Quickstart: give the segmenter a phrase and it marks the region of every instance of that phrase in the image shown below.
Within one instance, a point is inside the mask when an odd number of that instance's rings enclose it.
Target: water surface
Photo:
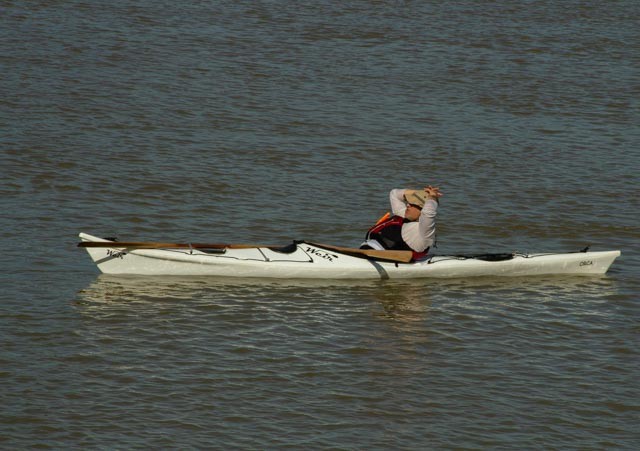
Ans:
[[[1,214],[0,307],[0,446],[7,448],[365,448],[369,449],[488,448],[637,449],[639,416],[638,197],[640,149],[638,3],[633,1],[369,2],[301,4],[290,2],[98,2],[10,2],[0,8],[0,122]],[[75,247],[79,231],[128,240],[285,243],[298,239],[357,246],[368,226],[386,211],[389,189],[439,184],[445,193],[439,213],[437,253],[530,251],[623,250],[606,277],[350,282],[319,282],[182,278],[117,278],[100,276],[86,254]]]

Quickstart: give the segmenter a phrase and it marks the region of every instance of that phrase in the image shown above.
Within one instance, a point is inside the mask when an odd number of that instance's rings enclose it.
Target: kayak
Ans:
[[[456,255],[430,255],[419,261],[409,261],[411,253],[407,251],[371,251],[298,241],[284,247],[239,245],[172,243],[127,243],[80,233],[79,247],[84,247],[101,272],[107,274],[130,275],[216,276],[227,277],[325,279],[402,279],[425,278],[457,278],[493,276],[582,275],[603,275],[621,254],[619,250],[592,252],[585,250],[576,252],[560,253]]]

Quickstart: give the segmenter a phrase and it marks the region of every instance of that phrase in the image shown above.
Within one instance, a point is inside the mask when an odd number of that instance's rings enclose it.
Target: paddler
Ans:
[[[368,231],[361,249],[394,250],[408,250],[413,251],[413,259],[417,260],[426,256],[430,247],[435,243],[436,229],[436,216],[440,198],[442,194],[439,188],[429,185],[422,190],[402,189],[394,189],[390,191],[390,200],[392,215],[388,214]]]

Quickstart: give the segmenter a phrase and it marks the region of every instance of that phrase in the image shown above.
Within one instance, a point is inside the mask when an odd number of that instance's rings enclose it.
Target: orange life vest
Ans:
[[[418,252],[410,248],[402,238],[402,226],[409,220],[397,215],[392,216],[388,214],[380,219],[374,226],[369,229],[366,235],[366,240],[373,239],[380,243],[385,249],[392,250],[409,250],[413,252],[413,260],[419,259],[427,255],[429,248],[422,252]]]

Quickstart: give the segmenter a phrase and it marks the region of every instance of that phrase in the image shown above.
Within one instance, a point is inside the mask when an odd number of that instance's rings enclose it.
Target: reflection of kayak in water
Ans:
[[[328,279],[371,279],[450,278],[486,276],[524,276],[566,274],[575,275],[591,275],[604,274],[619,255],[620,251],[524,254],[500,254],[432,256],[418,262],[410,262],[411,251],[383,251],[355,249],[303,242],[296,242],[283,248],[243,245],[116,242],[81,233],[79,246],[84,247],[102,272],[108,274],[221,276],[229,277],[292,278]]]

